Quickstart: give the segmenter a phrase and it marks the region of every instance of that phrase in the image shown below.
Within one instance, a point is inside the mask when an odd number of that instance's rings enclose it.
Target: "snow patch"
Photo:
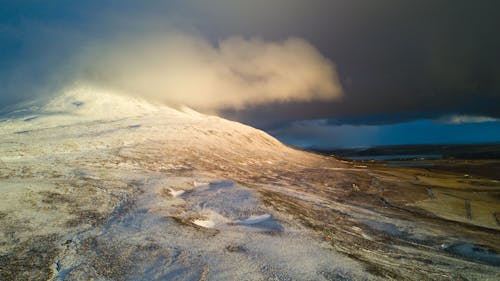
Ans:
[[[228,224],[231,221],[218,213],[211,210],[206,210],[202,213],[203,219],[196,219],[192,221],[195,224],[202,227],[207,228],[215,228],[215,227]]]
[[[209,184],[205,182],[193,181],[193,185],[195,188],[198,187],[206,186]]]
[[[202,220],[196,219],[198,220],[194,220],[193,223],[199,226],[206,228],[211,228],[215,227],[215,222],[214,222],[210,220]]]
[[[245,225],[251,225],[258,224],[260,223],[268,220],[271,219],[271,215],[269,214],[265,214],[263,215],[255,216],[251,216],[245,220],[235,221],[236,224]]]
[[[176,190],[169,188],[169,190],[171,194],[174,198],[176,198],[184,194],[186,192],[183,190]]]

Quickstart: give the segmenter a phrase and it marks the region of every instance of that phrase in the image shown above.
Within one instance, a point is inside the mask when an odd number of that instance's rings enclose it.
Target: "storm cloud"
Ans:
[[[292,31],[298,36],[304,37],[334,62],[345,94],[342,101],[281,104],[272,104],[239,111],[227,111],[228,116],[265,128],[272,128],[297,119],[338,118],[353,120],[357,116],[367,116],[366,122],[374,122],[370,116],[391,115],[391,118],[380,118],[380,122],[397,123],[408,119],[429,118],[433,119],[452,114],[500,117],[500,38],[497,31],[500,21],[497,13],[500,9],[500,2],[487,0],[479,2],[463,1],[394,1],[390,0],[374,1],[334,1],[291,1],[286,5],[269,7],[277,13],[268,11],[259,16],[259,22],[253,22],[241,4],[230,5],[239,15],[232,13],[225,15],[220,11],[214,25],[224,32],[229,32],[222,22],[232,17],[239,17],[243,22],[236,26],[240,32],[249,32],[250,26],[254,29],[260,29],[263,36],[275,36],[284,30]],[[263,29],[264,24],[272,24],[273,28]],[[280,14],[275,19],[269,14]]]
[[[276,128],[294,120],[319,118],[343,120],[359,123],[394,123],[422,118],[436,119],[445,116],[481,116],[487,118],[500,118],[500,41],[498,34],[500,3],[493,0],[474,2],[462,0],[412,1],[386,0],[375,1],[367,0],[344,1],[338,0],[255,0],[249,1],[209,0],[161,1],[82,1],[69,4],[65,1],[3,1],[0,13],[0,58],[1,107],[53,91],[74,77],[89,79],[111,86],[142,90],[147,95],[153,95],[152,84],[158,81],[151,78],[139,81],[120,79],[120,75],[134,75],[133,71],[123,66],[127,62],[148,73],[145,61],[154,60],[153,67],[165,70],[157,51],[140,61],[140,52],[131,54],[130,50],[141,36],[149,37],[142,42],[156,42],[159,47],[171,40],[162,36],[166,29],[179,30],[201,45],[202,53],[210,53],[212,59],[222,61],[215,64],[194,59],[199,54],[197,49],[185,62],[205,70],[206,77],[221,75],[228,79],[208,88],[212,98],[219,100],[224,116],[264,128]],[[252,46],[253,60],[235,56],[238,60],[249,62],[248,66],[256,66],[264,52],[273,46],[284,49],[283,68],[285,80],[278,83],[282,93],[263,87],[262,73],[253,68],[251,73],[233,69],[224,46],[232,46],[238,44]],[[292,58],[305,67],[292,69],[303,72],[314,64],[312,73],[319,73],[322,68],[331,70],[331,81],[326,84],[320,75],[301,83],[295,79],[289,68]],[[297,56],[292,54],[290,45],[302,45],[304,50]],[[260,93],[261,100],[247,98],[255,91]],[[105,61],[120,68],[113,76],[114,68],[103,65]],[[249,89],[234,93],[250,81]],[[200,107],[202,100],[190,102]],[[336,100],[341,88],[343,93],[342,98]],[[274,59],[280,52],[270,52]],[[373,116],[383,116],[374,122]],[[183,99],[179,94],[173,101]],[[86,66],[81,59],[86,57]],[[125,60],[117,59],[129,55]],[[285,81],[297,82],[289,85]]]

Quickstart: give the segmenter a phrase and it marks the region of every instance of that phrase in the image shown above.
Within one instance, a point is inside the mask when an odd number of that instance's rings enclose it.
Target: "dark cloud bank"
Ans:
[[[3,1],[0,13],[0,56],[1,107],[53,91],[64,85],[68,80],[88,73],[82,72],[82,60],[104,54],[114,62],[119,60],[113,56],[130,55],[134,52],[119,48],[125,42],[137,42],[145,34],[156,36],[160,32],[173,29],[202,40],[203,52],[218,52],[218,43],[229,38],[243,38],[244,44],[260,37],[261,46],[255,50],[255,43],[249,43],[256,53],[269,44],[284,44],[289,37],[296,38],[304,47],[301,58],[313,58],[312,68],[305,63],[302,70],[314,69],[319,64],[332,71],[326,79],[314,77],[308,80],[312,87],[301,88],[301,93],[284,93],[292,97],[264,99],[260,102],[228,102],[221,114],[264,128],[274,128],[290,121],[301,119],[328,118],[351,124],[383,124],[457,114],[500,118],[500,38],[498,34],[500,1],[404,1],[266,0],[241,1],[221,0],[188,0],[184,1],[84,1],[80,3],[64,1]],[[92,75],[101,77],[112,74],[116,70],[103,67],[95,68],[85,65]],[[214,88],[214,93],[221,89],[240,89],[241,81],[236,80]],[[247,95],[270,95],[270,88],[259,89],[262,85],[254,85],[253,92]],[[222,72],[233,68],[227,56],[221,55],[226,64],[216,66]],[[291,75],[279,85],[286,85],[295,78]],[[258,77],[263,73],[250,72],[249,76]],[[117,47],[118,52],[109,51],[109,46]],[[222,59],[220,53],[208,58]],[[285,60],[294,61],[292,52]],[[140,59],[134,58],[131,62],[139,65]],[[263,67],[266,73],[273,69]],[[208,72],[216,76],[220,72]],[[134,73],[124,71],[123,75]]]

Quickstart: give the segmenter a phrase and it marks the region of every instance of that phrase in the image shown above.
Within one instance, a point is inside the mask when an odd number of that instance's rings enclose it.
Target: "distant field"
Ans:
[[[430,214],[449,220],[491,229],[500,229],[500,144],[487,144],[485,145],[414,145],[377,147],[361,149],[321,150],[315,152],[342,159],[355,165],[366,167],[372,171],[372,175],[379,179],[385,190],[380,194],[393,206],[404,208],[414,207],[425,210]]]

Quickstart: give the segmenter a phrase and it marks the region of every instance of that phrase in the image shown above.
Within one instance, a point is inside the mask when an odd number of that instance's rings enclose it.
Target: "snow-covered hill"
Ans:
[[[99,141],[106,139],[108,146],[118,147],[122,144],[138,143],[146,139],[150,140],[159,138],[168,144],[168,141],[183,142],[185,146],[200,144],[224,146],[228,140],[235,145],[247,146],[253,142],[250,148],[283,147],[278,141],[263,132],[241,124],[216,117],[204,115],[185,107],[179,110],[135,98],[88,87],[80,87],[67,91],[51,100],[47,104],[31,106],[30,111],[20,116],[21,109],[16,111],[17,115],[12,114],[1,120],[0,135],[8,139],[10,135],[15,134],[10,137],[16,139],[18,135],[23,135],[23,140],[27,143],[29,139],[34,139],[38,146],[41,140],[55,140],[54,144],[60,143],[63,138],[74,139],[75,144],[83,149],[92,149],[78,144],[83,136],[93,138],[99,133]]]
[[[70,157],[83,154],[87,157],[101,157],[108,153],[110,158],[120,155],[134,154],[136,150],[141,154],[139,158],[145,159],[157,150],[167,153],[169,159],[162,159],[163,165],[179,165],[179,159],[197,157],[197,164],[192,161],[189,165],[196,165],[202,163],[213,164],[211,158],[216,157],[245,165],[259,162],[262,157],[266,163],[272,163],[274,158],[279,162],[292,155],[301,157],[290,157],[287,161],[312,159],[309,155],[289,148],[264,132],[236,122],[232,122],[215,116],[208,116],[187,108],[175,109],[135,98],[88,87],[80,87],[66,91],[45,104],[32,106],[24,115],[20,109],[0,120],[0,153],[2,161],[19,158],[36,157]]]

